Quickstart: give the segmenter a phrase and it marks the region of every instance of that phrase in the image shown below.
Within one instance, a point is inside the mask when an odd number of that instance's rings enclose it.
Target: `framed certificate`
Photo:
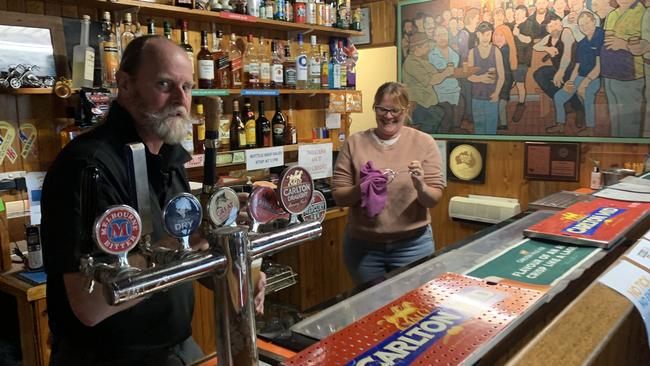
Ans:
[[[535,180],[542,180],[565,181],[577,182],[579,178],[579,165],[580,151],[578,143],[555,143],[533,142],[525,142],[524,175],[526,179]]]

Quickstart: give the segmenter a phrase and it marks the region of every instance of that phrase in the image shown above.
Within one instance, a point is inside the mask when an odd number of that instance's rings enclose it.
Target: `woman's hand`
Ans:
[[[418,191],[422,189],[425,185],[423,178],[424,178],[424,171],[421,162],[416,160],[410,162],[408,166],[408,170],[410,174],[415,187]]]

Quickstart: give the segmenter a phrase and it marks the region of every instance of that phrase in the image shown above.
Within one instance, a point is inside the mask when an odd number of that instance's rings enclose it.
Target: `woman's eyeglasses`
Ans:
[[[396,109],[392,109],[381,106],[375,106],[374,109],[377,114],[381,116],[385,116],[386,115],[390,112],[392,116],[399,116],[403,113],[405,109],[404,108]]]

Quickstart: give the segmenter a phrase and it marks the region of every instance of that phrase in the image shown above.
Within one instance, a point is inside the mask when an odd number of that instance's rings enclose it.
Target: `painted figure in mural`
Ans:
[[[417,29],[414,31],[423,33],[425,29],[424,24],[424,20],[426,16],[427,15],[423,12],[418,12],[414,20],[415,25]]]
[[[644,60],[645,92],[645,102],[646,100],[642,137],[650,137],[650,103],[647,102],[650,101],[650,19],[650,8],[647,8],[645,12],[642,20],[641,39],[637,42],[633,40],[628,43],[628,49],[632,54],[637,56],[642,55]]]
[[[567,4],[566,0],[556,0],[552,5],[552,9],[548,9],[551,11],[556,15],[563,18],[565,16],[569,13],[568,5]]]
[[[515,10],[511,7],[509,7],[505,9],[505,24],[509,26],[511,29],[511,31],[514,27],[515,23]]]
[[[434,33],[434,37],[436,45],[429,54],[429,61],[439,72],[444,73],[445,78],[440,80],[440,83],[433,85],[438,98],[438,105],[444,109],[445,113],[440,132],[448,132],[460,127],[463,107],[460,102],[460,86],[459,82],[454,76],[454,69],[460,66],[460,55],[449,46],[449,34],[446,28],[442,26],[436,26]]]
[[[518,5],[515,10],[515,23],[512,30],[515,41],[518,63],[517,69],[513,71],[513,75],[518,95],[518,102],[512,120],[515,123],[519,122],[523,116],[525,108],[526,90],[525,81],[528,70],[531,65],[532,56],[533,26],[532,22],[527,16],[527,7],[523,5]]]
[[[493,44],[501,50],[504,68],[504,83],[499,94],[499,113],[498,130],[507,130],[508,128],[507,104],[510,98],[510,92],[514,84],[513,71],[517,68],[518,64],[517,55],[515,47],[514,38],[510,29],[507,25],[503,24],[496,26],[493,36]]]
[[[435,46],[434,34],[435,24],[434,17],[430,15],[426,15],[424,19],[424,33],[426,34],[427,38],[429,41],[429,47],[432,48]]]
[[[499,95],[505,80],[502,53],[491,43],[493,30],[492,25],[486,22],[481,22],[476,31],[479,41],[478,46],[472,49],[469,54],[468,62],[470,67],[476,66],[479,70],[473,75],[468,77],[468,80],[472,82],[472,107],[474,119],[474,132],[477,134],[496,134],[497,130]]]
[[[478,43],[476,32],[476,27],[478,26],[480,18],[480,11],[476,8],[471,8],[467,10],[464,18],[465,28],[460,31],[459,42],[459,48],[462,64],[468,61],[469,50],[476,47]],[[469,121],[473,121],[472,98],[472,83],[465,79],[460,79],[461,93],[465,101],[465,109],[463,118]],[[467,131],[458,131],[462,133]]]
[[[402,38],[401,42],[402,54],[402,59],[406,58],[408,54],[409,48],[409,41],[411,36],[415,31],[415,26],[412,20],[404,20],[402,27]]]
[[[599,19],[599,23],[602,27],[604,25],[606,18],[614,9],[611,5],[610,0],[591,0],[591,9],[598,15]]]
[[[415,104],[412,115],[420,130],[427,133],[438,133],[442,121],[444,117],[444,109],[438,105],[438,98],[433,86],[439,84],[448,74],[447,70],[440,72],[429,62],[428,57],[430,50],[428,40],[424,33],[417,32],[411,37],[409,53],[402,66],[402,79],[408,90],[411,100]]]
[[[496,8],[494,11],[493,24],[495,28],[503,24],[506,22],[505,9],[501,8]]]
[[[570,28],[563,28],[562,23],[558,18],[548,22],[547,29],[548,34],[535,44],[534,50],[546,53],[542,59],[543,62],[550,61],[550,65],[544,65],[538,68],[533,74],[534,79],[540,88],[549,98],[553,99],[556,94],[570,77],[573,70],[573,50],[575,41]],[[576,124],[580,129],[584,124],[584,108],[577,95],[573,95],[570,99],[568,109],[563,107],[563,111],[572,112],[576,112]],[[549,132],[556,133],[557,128],[552,126]]]
[[[604,47],[601,52],[601,70],[608,102],[611,129],[610,136],[615,137],[639,137],[641,132],[641,123],[643,98],[641,98],[645,84],[644,73],[644,62],[642,56],[635,56],[628,50],[628,43],[635,43],[640,41],[642,19],[646,9],[642,3],[636,0],[616,0],[618,7],[607,16],[604,25],[605,36]]]
[[[449,23],[452,18],[452,15],[450,10],[444,10],[442,13],[441,17],[442,19],[441,25],[445,27],[449,27]]]
[[[449,45],[454,51],[460,55],[459,50],[459,34],[460,28],[458,28],[458,20],[455,18],[451,18],[449,22],[449,28],[448,26],[449,34]]]
[[[554,100],[556,112],[556,125],[547,129],[548,133],[564,133],[565,117],[564,105],[574,94],[578,95],[584,106],[585,111],[586,127],[578,131],[578,136],[593,136],[595,124],[595,102],[596,94],[600,88],[600,55],[604,41],[604,31],[595,25],[599,18],[592,12],[584,11],[577,17],[580,30],[584,36],[577,42],[575,63],[569,79],[564,85],[564,87],[555,94]]]

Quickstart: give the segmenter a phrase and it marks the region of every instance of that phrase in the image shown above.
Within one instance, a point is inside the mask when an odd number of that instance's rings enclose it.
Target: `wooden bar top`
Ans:
[[[0,290],[8,293],[16,297],[24,298],[27,301],[34,301],[45,298],[46,294],[46,284],[36,285],[24,281],[13,275],[14,273],[24,269],[23,265],[14,263],[11,270],[0,273]]]

